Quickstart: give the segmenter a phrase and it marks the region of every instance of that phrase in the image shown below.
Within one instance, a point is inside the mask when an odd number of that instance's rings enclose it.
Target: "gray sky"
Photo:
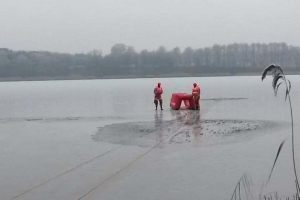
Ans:
[[[152,50],[157,49],[160,45],[164,46],[169,50],[177,46],[183,49],[188,46],[195,48],[210,46],[214,44],[227,44],[237,42],[285,42],[291,45],[300,46],[300,0],[294,0],[84,0],[0,0],[0,48],[7,48],[15,50],[41,50],[74,53],[85,53],[95,49],[102,50],[104,54],[109,53],[112,45],[119,43],[134,46],[137,51],[144,49]]]

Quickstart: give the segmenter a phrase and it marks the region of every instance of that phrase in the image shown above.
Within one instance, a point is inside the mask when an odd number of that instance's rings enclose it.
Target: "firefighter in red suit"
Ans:
[[[155,93],[154,98],[154,103],[156,107],[156,111],[157,110],[158,102],[159,102],[161,110],[163,110],[162,105],[163,101],[162,100],[163,89],[162,88],[161,83],[158,83],[156,87],[154,89],[154,95]]]
[[[195,103],[195,108],[196,110],[200,110],[200,104],[199,106],[200,96],[200,86],[196,83],[194,83],[193,86],[192,93]]]

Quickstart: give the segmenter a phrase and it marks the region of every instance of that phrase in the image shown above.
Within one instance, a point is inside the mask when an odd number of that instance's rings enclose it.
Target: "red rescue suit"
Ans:
[[[197,109],[201,108],[200,107],[199,103],[200,99],[200,86],[198,85],[192,89],[192,93],[195,103],[196,110]]]
[[[162,100],[162,96],[163,90],[161,86],[160,87],[156,86],[154,90],[154,95],[155,93],[154,99],[157,100]]]

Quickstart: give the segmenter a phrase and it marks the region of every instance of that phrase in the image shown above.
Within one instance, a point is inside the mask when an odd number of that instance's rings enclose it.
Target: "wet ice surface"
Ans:
[[[92,121],[111,120],[116,120],[125,119],[121,117],[112,117],[107,116],[105,117],[63,117],[57,118],[59,117],[53,118],[31,118],[33,117],[25,118],[8,118],[0,119],[0,123],[5,123],[28,122],[46,122],[44,123],[51,122],[65,122],[76,121],[80,122],[81,121],[85,121],[89,122]]]
[[[229,199],[237,182],[245,172],[252,177],[254,184],[253,196],[257,195],[261,185],[267,179],[279,145],[283,140],[287,139],[282,151],[266,192],[277,191],[283,196],[291,194],[294,184],[291,161],[289,111],[284,98],[284,91],[280,91],[275,99],[270,83],[261,83],[260,77],[217,77],[213,78],[141,79],[131,80],[61,81],[14,83],[0,83],[0,110],[0,177],[0,199],[33,200],[72,200],[76,199],[93,200],[99,199],[112,200],[126,199],[135,200],[146,199],[165,200]],[[173,92],[189,92],[195,79],[199,80],[202,86],[201,112],[198,116],[196,111],[173,111],[168,108],[169,98]],[[300,77],[291,77],[295,119],[295,132],[299,133],[300,108],[298,103],[300,99]],[[154,111],[152,90],[157,81],[162,82],[165,90],[164,97],[164,111]],[[297,133],[295,139],[297,153],[300,147],[300,139]],[[298,153],[295,159],[300,160]]]
[[[200,113],[195,111],[187,111],[184,115],[176,119],[168,121],[163,121],[158,118],[153,122],[135,122],[112,124],[99,128],[99,131],[91,137],[96,141],[108,142],[114,144],[129,145],[145,147],[153,146],[167,139],[167,144],[179,144],[192,142],[202,146],[205,145],[214,145],[222,143],[238,141],[238,140],[258,136],[255,132],[264,130],[267,131],[270,127],[274,128],[275,127],[280,128],[287,125],[286,123],[279,123],[264,121],[229,120],[200,120]],[[187,113],[189,116],[187,119]]]
[[[193,126],[184,128],[170,139],[170,143],[174,143],[193,142],[201,142],[205,144],[209,143],[210,145],[212,142],[216,144],[228,142],[237,141],[242,137],[244,140],[244,136],[248,136],[248,139],[255,135],[255,130],[257,131],[262,129],[263,130],[273,125],[278,125],[270,122],[254,121],[248,121],[226,120],[205,120]]]

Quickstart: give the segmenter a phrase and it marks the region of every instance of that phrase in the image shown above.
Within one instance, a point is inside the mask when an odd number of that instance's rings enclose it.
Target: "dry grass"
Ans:
[[[295,194],[289,197],[283,199],[290,200],[300,200],[299,193],[300,195],[300,190],[297,173],[295,160],[294,141],[294,124],[293,111],[291,99],[290,95],[291,87],[291,82],[287,79],[283,70],[280,66],[274,65],[270,65],[269,67],[265,68],[262,74],[262,82],[268,74],[271,74],[273,78],[272,85],[274,92],[276,98],[277,92],[280,86],[283,85],[285,86],[285,100],[288,100],[289,104],[292,132],[291,130],[292,140],[292,144],[291,146],[293,167],[294,171],[295,185]],[[244,197],[249,198],[249,194],[251,194],[250,185],[248,180],[249,180],[248,176],[244,175],[238,182],[234,190],[231,200],[236,199],[240,200]],[[277,192],[267,193],[269,194],[263,194],[263,190],[267,185],[272,176],[273,169],[275,168],[277,160],[283,147],[285,143],[285,140],[280,144],[275,158],[268,178],[266,184],[262,184],[261,191],[258,199],[271,200],[278,200],[279,198]],[[242,196],[242,190],[246,195]]]

